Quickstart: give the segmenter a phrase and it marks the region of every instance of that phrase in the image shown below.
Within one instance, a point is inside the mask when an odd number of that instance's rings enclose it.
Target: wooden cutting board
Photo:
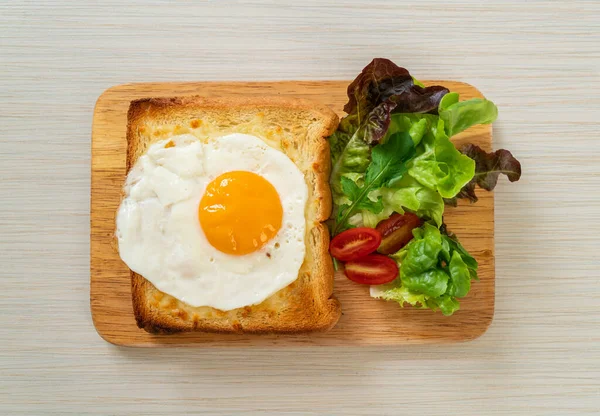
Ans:
[[[369,298],[368,287],[351,282],[341,273],[336,274],[334,294],[341,301],[343,314],[336,327],[327,333],[279,336],[275,335],[261,336],[190,333],[175,335],[150,335],[136,326],[132,308],[129,269],[120,259],[112,244],[115,216],[126,171],[126,121],[129,102],[137,98],[197,95],[210,97],[233,95],[261,96],[268,95],[281,95],[311,99],[327,105],[341,116],[345,115],[342,109],[347,100],[346,89],[350,81],[284,81],[280,82],[217,82],[128,84],[110,88],[101,95],[96,104],[93,120],[92,137],[91,210],[91,290],[90,297],[93,322],[99,334],[107,341],[117,345],[146,347],[194,345],[217,346],[290,345],[387,345],[454,342],[471,340],[483,334],[493,320],[495,288],[494,257],[494,204],[493,193],[479,191],[480,200],[475,204],[462,203],[456,208],[446,207],[445,219],[450,229],[456,233],[465,247],[478,260],[480,281],[473,282],[471,291],[461,302],[460,311],[449,317],[426,310],[420,310],[409,307],[402,308],[396,303]],[[474,127],[455,137],[455,144],[473,143],[491,151],[492,127],[487,125]],[[430,81],[425,84],[440,84],[460,94],[462,100],[482,96],[474,87],[464,83],[448,81]]]

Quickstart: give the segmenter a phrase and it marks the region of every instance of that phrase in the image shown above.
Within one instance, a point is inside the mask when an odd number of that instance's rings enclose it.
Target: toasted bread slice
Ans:
[[[255,135],[271,146],[284,152],[297,166],[304,175],[308,189],[308,200],[305,208],[306,228],[305,240],[306,252],[297,280],[259,304],[223,312],[211,307],[193,307],[157,289],[141,275],[131,272],[133,308],[138,326],[151,333],[171,333],[187,331],[261,333],[293,333],[326,330],[334,326],[341,315],[340,303],[333,296],[333,271],[331,258],[328,253],[329,238],[328,229],[321,223],[329,217],[331,209],[331,197],[328,182],[330,167],[329,147],[325,138],[334,132],[339,119],[329,108],[304,100],[276,97],[211,99],[199,97],[151,98],[132,101],[128,113],[127,142],[127,167],[128,171],[151,144],[174,135],[188,133],[201,137],[217,137],[235,132]]]

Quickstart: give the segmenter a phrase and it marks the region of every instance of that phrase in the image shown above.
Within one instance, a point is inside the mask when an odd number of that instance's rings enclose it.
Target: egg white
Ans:
[[[231,134],[204,143],[191,135],[180,135],[155,143],[138,160],[128,175],[124,187],[124,197],[117,213],[116,228],[120,256],[130,269],[152,282],[156,288],[192,306],[209,306],[225,311],[259,303],[296,280],[305,255],[305,222],[304,213],[308,192],[303,174],[285,154],[269,146],[257,137],[244,134]],[[272,184],[278,192],[283,210],[282,226],[277,235],[258,251],[242,256],[229,255],[214,248],[205,237],[198,218],[198,206],[208,184],[219,175],[234,170],[250,171],[261,176]],[[170,140],[176,146],[164,148]]]

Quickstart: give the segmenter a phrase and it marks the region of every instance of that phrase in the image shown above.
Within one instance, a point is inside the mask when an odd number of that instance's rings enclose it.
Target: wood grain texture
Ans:
[[[443,0],[309,0],[160,2],[156,1],[17,1],[0,1],[0,290],[0,415],[163,415],[167,414],[246,415],[383,415],[416,414],[470,416],[564,416],[597,415],[600,404],[600,197],[598,181],[600,174],[600,5],[599,1]],[[353,347],[168,348],[132,349],[115,347],[100,339],[93,327],[89,304],[90,134],[94,105],[99,95],[111,86],[128,82],[303,79],[352,79],[373,57],[388,57],[423,79],[454,79],[474,85],[499,106],[499,119],[494,124],[494,148],[508,148],[522,161],[524,173],[520,183],[501,181],[495,192],[496,302],[494,320],[487,333],[473,342],[442,345],[367,346]]]
[[[283,345],[391,345],[461,341],[471,340],[483,334],[491,323],[494,311],[494,273],[493,236],[494,230],[493,193],[480,193],[481,197],[476,205],[465,204],[446,210],[445,220],[480,264],[480,282],[474,283],[468,297],[461,300],[461,310],[450,317],[408,307],[400,308],[397,303],[375,300],[369,297],[367,286],[358,285],[350,281],[340,272],[336,274],[334,293],[342,304],[343,315],[334,329],[325,333],[281,336],[273,335],[260,336],[192,333],[169,335],[153,335],[137,328],[133,314],[130,289],[131,285],[129,270],[120,259],[113,242],[115,216],[121,197],[121,190],[126,174],[125,156],[127,151],[126,129],[128,104],[135,99],[153,97],[171,97],[193,95],[224,98],[237,95],[254,97],[269,96],[285,96],[311,99],[328,106],[343,116],[343,107],[347,100],[346,89],[350,81],[312,81],[212,83],[156,83],[123,85],[110,88],[101,95],[95,106],[92,131],[91,210],[90,246],[91,250],[91,312],[96,329],[105,340],[118,345],[131,346],[164,346],[204,344],[224,346]],[[472,127],[456,137],[455,143],[473,143],[491,150],[491,125]],[[482,96],[475,88],[467,84],[448,81],[432,81],[425,84],[440,84],[468,99]]]

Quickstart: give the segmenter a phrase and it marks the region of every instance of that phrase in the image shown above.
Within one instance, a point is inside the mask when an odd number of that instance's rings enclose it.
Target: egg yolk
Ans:
[[[222,252],[235,255],[244,255],[258,250],[276,235],[282,224],[283,210],[279,196],[273,185],[258,174],[246,171],[230,171],[219,176],[209,183],[199,205],[199,218],[200,224],[210,244]]]

